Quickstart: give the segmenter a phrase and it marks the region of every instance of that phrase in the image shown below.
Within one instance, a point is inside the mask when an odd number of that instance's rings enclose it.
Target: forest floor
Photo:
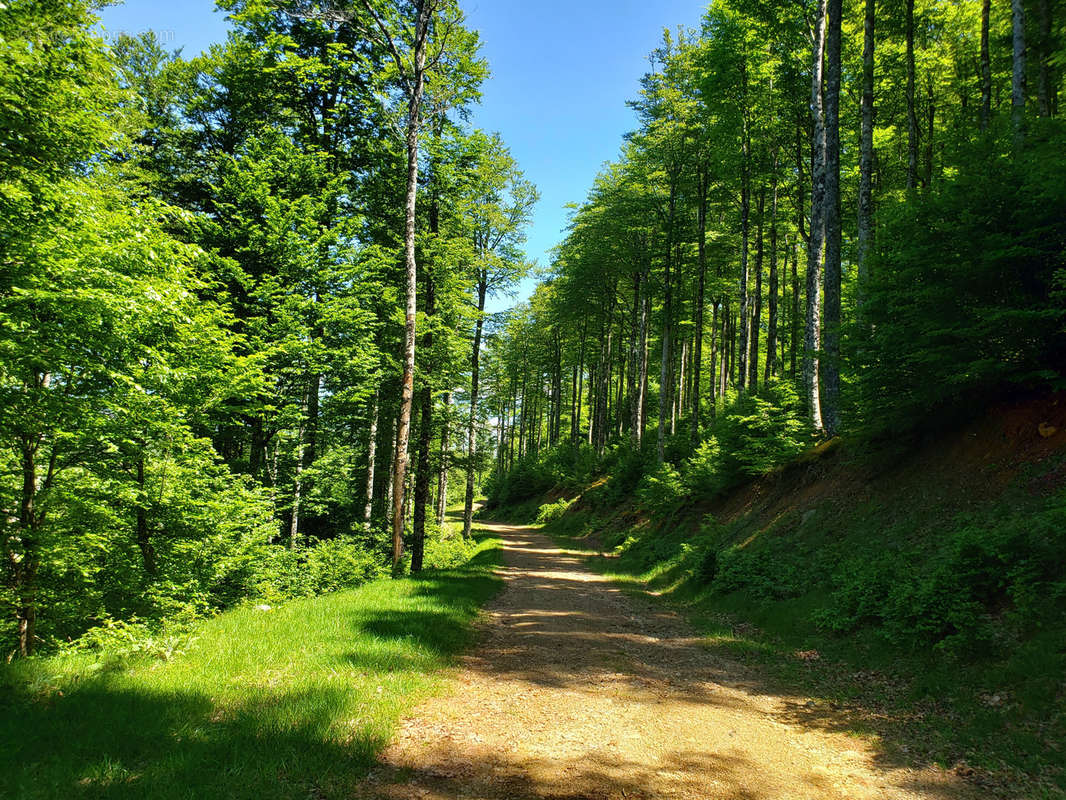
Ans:
[[[660,797],[743,800],[821,798],[970,798],[978,795],[953,774],[933,767],[917,769],[895,761],[873,739],[854,736],[843,718],[776,684],[754,666],[728,660],[709,650],[681,618],[650,598],[636,595],[591,570],[581,553],[560,549],[534,527],[484,525],[503,541],[505,590],[487,607],[479,645],[463,658],[449,695],[423,703],[408,717],[356,796],[364,798],[551,798],[575,800],[607,800]]]

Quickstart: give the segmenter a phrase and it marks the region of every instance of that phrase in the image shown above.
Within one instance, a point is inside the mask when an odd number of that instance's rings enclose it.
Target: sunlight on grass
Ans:
[[[440,672],[451,656],[470,642],[471,625],[481,606],[501,585],[490,569],[498,562],[498,542],[485,537],[470,564],[457,570],[427,572],[414,579],[376,581],[354,590],[289,603],[270,611],[240,608],[203,623],[185,653],[168,662],[139,660],[128,664],[103,662],[87,653],[11,664],[0,675],[5,685],[0,736],[5,796],[21,798],[113,797],[190,798],[346,798],[389,739],[402,713],[440,686]]]

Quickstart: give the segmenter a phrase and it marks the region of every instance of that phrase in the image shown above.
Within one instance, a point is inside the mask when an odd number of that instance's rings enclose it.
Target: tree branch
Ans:
[[[397,48],[394,40],[384,22],[374,9],[369,0],[362,0],[363,7],[368,12],[380,31],[382,39],[378,41],[388,49],[397,67],[400,79],[408,96],[413,92],[413,86],[404,66],[402,57]]]

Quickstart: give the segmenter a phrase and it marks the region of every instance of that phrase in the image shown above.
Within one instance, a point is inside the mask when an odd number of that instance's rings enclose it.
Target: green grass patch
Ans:
[[[356,589],[293,602],[266,611],[246,606],[197,625],[192,638],[167,660],[145,656],[117,658],[105,654],[73,653],[9,664],[0,670],[0,764],[5,796],[28,800],[40,798],[251,798],[346,798],[390,738],[401,715],[438,687],[452,656],[471,642],[472,625],[481,605],[498,591],[501,583],[491,570],[499,561],[498,543],[485,535],[472,559],[460,568],[425,572],[414,578],[375,581]]]

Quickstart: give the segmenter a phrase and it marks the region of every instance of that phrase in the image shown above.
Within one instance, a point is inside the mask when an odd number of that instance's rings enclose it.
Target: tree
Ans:
[[[827,148],[826,125],[824,106],[824,63],[826,44],[827,8],[826,0],[820,0],[815,25],[812,53],[811,88],[811,110],[813,117],[811,198],[806,285],[806,315],[803,369],[805,396],[812,425],[818,431],[823,430],[820,389],[820,362],[822,311],[820,292],[827,225],[826,212]]]
[[[840,430],[840,354],[842,233],[840,199],[840,123],[839,105],[841,72],[842,0],[830,0],[827,6],[828,30],[826,37],[825,97],[825,192],[823,213],[826,236],[824,283],[824,359],[820,361],[822,386],[820,397],[822,408],[822,421],[827,435],[836,435]]]
[[[433,86],[436,102],[444,108],[469,96],[485,68],[476,59],[476,38],[461,36],[463,16],[454,0],[401,0],[388,6],[389,17],[368,0],[363,0],[363,5],[374,21],[378,33],[392,58],[396,77],[407,102],[405,145],[407,160],[404,239],[405,267],[405,323],[400,407],[392,477],[393,569],[398,568],[402,557],[404,524],[403,516],[414,383],[417,302],[417,269],[415,249],[419,140],[423,111],[423,96],[428,81],[432,84],[434,72],[443,79],[441,86]],[[457,53],[450,39],[454,34],[462,46]]]
[[[524,238],[523,230],[539,197],[535,187],[525,179],[499,137],[475,134],[471,140],[468,198],[465,212],[473,246],[473,273],[476,309],[470,361],[471,371],[467,448],[466,488],[464,501],[463,536],[470,537],[471,531],[475,483],[480,380],[480,364],[486,299],[490,294],[508,290],[528,272],[529,268],[518,248]]]

